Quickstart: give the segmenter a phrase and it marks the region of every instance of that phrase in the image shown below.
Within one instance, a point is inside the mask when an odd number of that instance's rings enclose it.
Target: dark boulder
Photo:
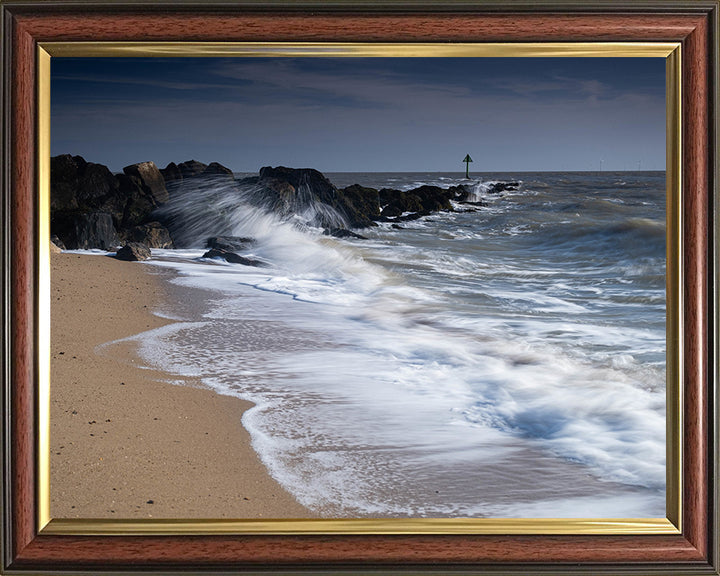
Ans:
[[[189,160],[178,165],[178,168],[181,174],[183,179],[192,178],[201,174],[206,170],[208,166],[201,162],[194,160]]]
[[[471,192],[471,188],[468,186],[463,184],[459,184],[461,185],[452,186],[447,189],[447,191],[451,199],[460,202],[465,202],[468,198]]]
[[[75,220],[75,229],[77,242],[75,247],[81,249],[99,248],[105,250],[113,250],[119,243],[119,239],[113,221],[112,216],[106,213],[90,213],[79,216]]]
[[[80,156],[73,157],[69,153],[51,158],[51,194],[50,198],[51,210],[78,210],[77,194],[79,178],[86,163]]]
[[[57,235],[53,234],[50,238],[51,243],[58,247],[61,250],[65,250],[67,249],[65,245],[62,241]]]
[[[115,177],[105,166],[87,162],[80,156],[61,155],[51,158],[50,206],[51,218],[51,233],[55,235],[70,249],[81,249],[92,248],[113,249],[119,242],[116,232],[116,227],[122,214],[123,202],[118,194],[119,186]]]
[[[401,206],[396,203],[392,203],[384,206],[381,212],[381,219],[385,220],[395,218],[401,215],[404,211]]]
[[[382,208],[381,215],[382,219],[404,220],[415,219],[436,211],[453,211],[450,200],[455,193],[439,187],[426,185],[406,191],[402,191],[391,189],[382,189],[379,193],[379,201]]]
[[[302,169],[297,169],[280,166],[278,167],[262,167],[259,173],[258,185],[264,187],[276,196],[273,203],[281,211],[298,213],[304,210],[313,202],[319,202],[332,206],[338,202],[338,193],[336,188],[323,174],[316,170],[308,168]]]
[[[236,181],[230,169],[216,162],[209,164],[191,160],[179,164],[171,163],[161,170],[151,161],[125,167],[123,173],[114,175],[105,166],[87,162],[80,156],[61,155],[51,159],[51,230],[69,248],[114,248],[121,239],[157,247],[173,247],[173,237],[180,247],[189,239],[182,237],[189,215],[179,212],[168,202],[171,194],[182,200],[185,193],[190,199],[207,190],[212,197],[241,191],[252,202],[284,217],[299,216],[310,225],[325,228],[325,234],[343,238],[363,238],[350,230],[375,226],[377,221],[400,222],[416,219],[438,211],[453,211],[452,201],[467,203],[472,191],[470,185],[457,185],[446,189],[428,185],[405,191],[389,189],[378,190],[356,184],[339,190],[320,172],[311,168],[263,167],[258,175]],[[261,262],[239,256],[234,252],[244,250],[253,239],[229,237],[208,238],[207,248],[221,251],[212,257],[220,257],[248,265],[261,265]],[[489,194],[518,188],[520,182],[494,182],[488,189]],[[218,232],[230,228],[217,227]]]
[[[366,240],[366,237],[343,228],[326,228],[323,232],[324,235],[332,236],[338,238],[353,238]]]
[[[349,220],[349,226],[356,228],[366,227],[375,225],[375,221],[379,219],[380,215],[379,191],[375,189],[355,184],[339,190],[340,196],[345,205],[344,210],[348,216]]]
[[[127,261],[140,261],[149,259],[151,256],[151,251],[146,245],[136,242],[129,242],[117,251],[116,256],[117,259]]]
[[[450,200],[450,195],[447,190],[436,186],[425,185],[408,191],[408,194],[413,195],[419,198],[423,209],[427,211],[452,211],[453,209]]]
[[[254,199],[259,201],[259,203],[273,212],[283,216],[287,216],[307,208],[307,205],[311,199],[309,197],[305,206],[301,206],[301,200],[297,199],[296,189],[288,182],[272,178],[265,178],[258,181],[257,185],[259,188],[254,191]]]
[[[259,183],[259,176],[247,176],[237,180],[237,184],[242,187],[253,186]]]
[[[153,163],[149,162],[126,167],[124,173],[115,175],[104,165],[87,162],[80,156],[61,155],[51,159],[51,232],[57,235],[71,248],[93,248],[112,249],[110,242],[118,243],[116,237],[111,235],[105,221],[88,215],[95,214],[110,215],[115,233],[124,238],[132,227],[147,222],[153,210],[167,199],[167,191],[164,186],[164,179]],[[100,243],[86,245],[96,240]]]
[[[129,177],[137,182],[140,187],[152,200],[155,205],[160,205],[168,201],[169,197],[164,178],[161,172],[153,162],[149,161],[131,165],[123,168],[123,172]]]
[[[393,189],[384,188],[379,191],[379,203],[382,207],[381,216],[384,218],[390,218],[399,216],[404,213],[409,212],[416,212],[423,209],[421,199],[416,195]]]
[[[255,239],[247,237],[223,236],[219,236],[217,237],[211,237],[206,240],[206,248],[215,248],[222,251],[231,252],[244,249],[250,245],[255,243]]]
[[[248,266],[261,267],[267,266],[267,264],[259,260],[252,259],[241,256],[233,252],[213,248],[202,255],[203,258],[207,258],[214,259],[219,258],[231,263],[235,263]]]
[[[418,218],[432,212],[453,210],[451,202],[459,192],[445,189],[435,186],[423,186],[407,191],[388,189],[377,190],[355,184],[339,190],[321,173],[313,169],[296,169],[281,167],[264,167],[260,170],[256,191],[267,208],[282,215],[311,213],[315,219],[309,223],[328,229],[362,228],[376,225],[376,221],[387,220]]]
[[[143,188],[136,178],[131,177],[126,174],[119,174],[117,177],[120,190],[120,195],[124,201],[123,211],[119,219],[119,227],[123,229],[130,229],[146,221],[150,215],[158,206],[151,195]]]
[[[205,169],[202,173],[203,176],[225,176],[230,178],[234,178],[232,170],[216,162],[211,162]]]
[[[491,194],[499,193],[505,191],[513,191],[518,190],[520,186],[520,182],[513,182],[510,181],[506,182],[495,182],[491,184],[487,192]]]
[[[50,200],[52,212],[105,212],[117,217],[122,213],[123,201],[118,195],[119,185],[115,177],[106,166],[87,162],[80,156],[61,155],[51,159],[51,196]]]
[[[469,200],[473,191],[471,187],[461,184],[461,185],[449,187],[448,192],[452,195],[452,199],[461,203],[476,206],[488,206],[487,202],[481,199],[479,200]]]
[[[178,166],[173,162],[171,162],[164,168],[160,170],[166,184],[173,182],[182,180],[182,174]]]
[[[194,186],[204,178],[210,181],[218,177],[233,184],[232,171],[217,163],[208,165],[192,160],[177,165],[172,163],[160,171],[153,162],[143,162],[125,167],[122,173],[114,174],[105,166],[85,161],[82,157],[65,154],[51,158],[51,233],[56,234],[70,249],[83,248],[113,249],[124,240],[134,241],[139,240],[155,247],[172,245],[166,229],[170,225],[164,221],[158,225],[157,221],[169,218],[158,210],[170,200],[166,180],[172,184],[173,191],[177,191],[184,178],[195,180],[187,191],[191,193]],[[105,216],[92,216],[101,213]]]
[[[448,197],[452,200],[460,202],[468,202],[468,199],[473,191],[473,189],[470,185],[464,184],[449,187],[446,192]],[[494,194],[505,191],[511,191],[519,189],[521,183],[516,181],[508,181],[506,182],[494,182],[487,185],[486,193],[490,194]],[[473,204],[477,202],[469,202]]]
[[[323,174],[313,169],[295,169],[282,166],[272,167],[261,167],[257,184],[261,202],[272,211],[281,215],[301,214],[319,203],[334,208],[338,200],[337,190]],[[316,222],[315,224],[324,224],[324,222]]]
[[[285,167],[284,166],[274,167],[267,166],[260,169],[259,174],[260,183],[264,180],[275,180],[284,182],[289,184],[296,190],[304,186],[310,188],[315,195],[322,199],[330,200],[337,194],[337,190],[334,186],[322,173],[317,170],[309,168],[298,169]]]
[[[51,230],[68,249],[88,249],[97,248],[110,251],[114,249],[121,243],[110,214],[93,212],[94,213],[61,213],[51,216]]]
[[[116,179],[113,173],[104,165],[93,163],[87,163],[79,178],[77,192],[78,204],[81,206],[86,206],[90,208],[97,208],[105,205],[108,200],[113,201],[117,194],[119,187]]]
[[[377,191],[357,185],[352,186],[340,191],[321,173],[313,168],[297,169],[280,166],[281,167],[264,167],[260,170],[255,190],[256,196],[263,205],[271,210],[284,216],[295,214],[303,215],[311,214],[310,224],[330,228],[348,227],[357,228],[371,226],[379,216],[379,208],[376,197]]]
[[[397,217],[392,221],[397,222],[403,222],[416,220],[422,217],[432,214],[432,212],[428,210],[423,210],[421,211],[403,215]]]
[[[137,226],[132,229],[128,235],[128,239],[133,242],[141,243],[151,248],[173,248],[174,246],[168,230],[159,222],[154,221]]]

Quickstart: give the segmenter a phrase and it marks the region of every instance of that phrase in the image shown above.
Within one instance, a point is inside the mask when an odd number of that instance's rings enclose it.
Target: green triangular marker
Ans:
[[[464,162],[466,163],[466,178],[469,178],[469,163],[474,161],[472,159],[472,158],[467,154],[463,161]]]

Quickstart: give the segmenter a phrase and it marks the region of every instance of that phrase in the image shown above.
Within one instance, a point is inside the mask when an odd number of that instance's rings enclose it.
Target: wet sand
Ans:
[[[63,253],[51,255],[51,514],[52,518],[306,518],[314,516],[271,478],[250,445],[250,436],[241,424],[241,416],[253,404],[233,397],[219,395],[192,382],[180,386],[168,383],[170,375],[136,367],[132,346],[114,346],[112,356],[98,354],[97,346],[169,323],[151,313],[167,296],[162,277],[170,273],[132,262],[122,262],[109,257]]]

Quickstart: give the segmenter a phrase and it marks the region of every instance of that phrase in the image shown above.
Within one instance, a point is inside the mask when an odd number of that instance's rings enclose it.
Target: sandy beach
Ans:
[[[150,274],[148,266],[99,256],[64,253],[52,255],[51,308],[51,517],[58,518],[307,518],[313,515],[272,479],[250,445],[250,436],[241,424],[241,416],[252,404],[236,398],[219,395],[190,381],[188,386],[170,385],[168,375],[136,367],[133,349],[106,357],[95,349],[100,345],[168,323],[151,312],[166,296],[162,272]]]

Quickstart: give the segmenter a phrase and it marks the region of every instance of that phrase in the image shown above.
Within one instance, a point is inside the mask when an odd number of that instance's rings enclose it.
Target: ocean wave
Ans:
[[[634,217],[618,222],[596,222],[590,221],[572,222],[562,226],[545,225],[535,238],[537,243],[534,249],[560,249],[577,252],[593,252],[609,254],[610,259],[623,255],[628,258],[636,258],[643,255],[654,255],[663,257],[665,252],[665,240],[666,230],[664,222],[642,217]]]
[[[637,203],[592,203],[579,195],[573,198],[537,175],[529,193],[494,201],[474,212],[436,214],[393,228],[385,223],[368,231],[365,241],[331,238],[305,223],[268,212],[233,193],[201,196],[205,210],[187,211],[187,251],[153,250],[154,264],[178,269],[177,287],[213,291],[195,318],[184,309],[177,324],[138,336],[146,364],[196,376],[218,392],[246,398],[257,404],[242,419],[269,471],[302,502],[323,515],[352,516],[478,516],[577,515],[574,502],[591,516],[615,515],[622,504],[638,516],[661,516],[664,510],[665,446],[664,222]],[[265,268],[207,262],[201,258],[204,238],[223,234],[256,238],[243,254],[268,262]],[[398,188],[432,180],[410,175],[389,177]]]

